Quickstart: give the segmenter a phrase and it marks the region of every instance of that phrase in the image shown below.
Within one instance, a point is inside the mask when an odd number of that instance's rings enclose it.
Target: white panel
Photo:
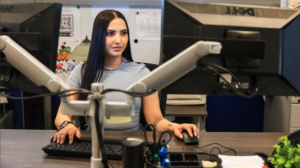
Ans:
[[[267,96],[266,99],[265,103],[264,122],[264,132],[288,132],[290,127],[290,98],[285,96]]]
[[[291,107],[291,113],[290,118],[291,116],[290,121],[290,127],[300,127],[300,104],[292,104]]]
[[[280,0],[280,7],[282,7],[286,8],[287,6],[287,0]]]

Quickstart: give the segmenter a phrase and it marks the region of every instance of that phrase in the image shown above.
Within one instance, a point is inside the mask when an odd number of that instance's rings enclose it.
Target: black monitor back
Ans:
[[[298,46],[300,38],[300,19],[298,10],[269,7],[248,6],[244,5],[221,4],[167,0],[163,2],[162,54],[162,62],[166,62],[177,54],[198,41],[204,39],[212,41],[222,41],[219,39],[241,39],[265,42],[264,59],[238,58],[227,58],[215,56],[207,56],[197,62],[198,64],[205,63],[213,63],[225,67],[235,74],[240,81],[243,88],[241,92],[248,94],[259,84],[258,95],[299,95],[300,91],[300,47]],[[163,95],[169,93],[177,94],[233,94],[225,85],[219,82],[219,77],[204,67],[199,67],[174,83],[162,90]],[[223,50],[232,51],[246,49],[227,45]]]
[[[62,4],[44,3],[6,4],[0,4],[0,35],[7,35],[20,45],[49,69],[54,72],[56,67],[58,41]],[[12,89],[22,90],[27,92],[36,93],[46,93],[50,92],[46,88],[38,87],[26,77],[7,62],[5,60],[5,56],[1,51],[0,74],[2,77],[0,80],[0,86]]]

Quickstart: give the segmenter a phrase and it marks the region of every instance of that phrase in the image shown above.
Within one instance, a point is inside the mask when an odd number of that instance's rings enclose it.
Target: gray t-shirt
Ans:
[[[128,87],[143,77],[150,73],[149,69],[143,64],[138,64],[134,62],[130,62],[125,59],[124,58],[122,64],[118,68],[114,69],[104,69],[102,78],[98,82],[104,84],[104,89],[111,88],[126,90]],[[136,130],[139,126],[139,117],[141,105],[141,98],[135,98],[135,115],[132,117],[130,122],[126,123],[114,124],[108,123],[105,119],[104,126],[106,130]],[[68,85],[72,88],[80,88],[81,82],[81,70],[83,63],[82,62],[74,68],[69,77],[67,81]],[[123,93],[115,92],[105,94],[107,101],[117,101],[124,102],[127,96]]]

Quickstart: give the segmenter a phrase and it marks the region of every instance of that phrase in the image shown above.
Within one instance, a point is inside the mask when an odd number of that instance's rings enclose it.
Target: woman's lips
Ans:
[[[122,49],[122,47],[113,47],[113,49],[118,51]]]

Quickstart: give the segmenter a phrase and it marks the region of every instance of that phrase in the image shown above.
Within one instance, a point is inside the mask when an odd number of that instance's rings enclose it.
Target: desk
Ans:
[[[205,131],[205,121],[207,116],[208,116],[205,105],[186,105],[182,106],[176,105],[166,105],[165,116],[170,116],[189,117],[196,117],[197,119],[197,126],[200,132],[201,131]],[[202,122],[201,120],[202,118]]]
[[[38,168],[42,167],[53,168],[90,168],[90,158],[83,158],[51,156],[44,153],[41,148],[49,144],[51,138],[57,132],[54,130],[2,130],[0,132],[0,147],[1,145],[0,154],[0,168]],[[217,143],[236,150],[238,155],[250,155],[256,152],[263,152],[269,154],[271,154],[273,150],[273,145],[278,143],[277,139],[281,136],[289,134],[287,133],[229,133],[205,132],[201,134],[199,146],[203,146],[212,143]],[[172,138],[171,142],[169,143],[170,147],[170,152],[177,152],[181,151],[186,152],[202,152],[193,146],[186,146],[176,138]],[[126,137],[134,137],[143,138],[143,132],[105,131],[105,138],[122,139]],[[116,168],[121,168],[122,165],[121,161],[110,161],[114,166]],[[208,152],[210,152],[211,147],[202,148]],[[90,132],[82,131],[82,137]],[[151,137],[150,131],[147,136]],[[228,151],[228,155],[233,154]]]

